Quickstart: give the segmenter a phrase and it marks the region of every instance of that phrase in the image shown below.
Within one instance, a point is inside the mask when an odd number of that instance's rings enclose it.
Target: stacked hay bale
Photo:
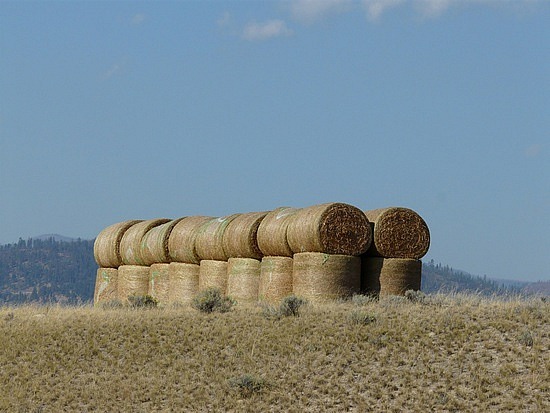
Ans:
[[[364,293],[383,296],[390,295],[404,295],[407,290],[421,290],[421,271],[422,265],[420,259],[428,252],[430,241],[430,235],[428,227],[420,215],[411,209],[400,207],[389,207],[380,209],[364,211],[372,226],[373,240],[369,249],[362,257],[361,289]]]

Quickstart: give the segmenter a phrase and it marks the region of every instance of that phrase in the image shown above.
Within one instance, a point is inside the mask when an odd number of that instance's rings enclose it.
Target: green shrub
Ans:
[[[296,317],[300,315],[300,308],[307,303],[305,299],[292,295],[283,298],[279,306],[279,313],[283,316],[287,317],[292,316]]]
[[[230,386],[238,391],[242,397],[250,397],[252,394],[261,392],[266,386],[265,381],[260,378],[247,374],[231,379],[229,381]]]
[[[236,302],[229,297],[224,297],[219,289],[215,288],[209,288],[197,294],[194,298],[192,302],[192,307],[202,312],[207,313],[218,312],[222,313],[230,311],[233,306],[234,306]]]
[[[157,307],[158,303],[158,301],[153,297],[149,295],[132,295],[128,297],[128,300],[131,308],[153,308]]]
[[[420,291],[416,290],[407,290],[405,293],[405,298],[406,298],[412,302],[417,303],[424,303],[426,300],[426,294]]]
[[[350,313],[349,318],[352,323],[352,324],[361,325],[367,325],[376,322],[377,319],[375,315],[371,313],[361,310],[355,310]]]

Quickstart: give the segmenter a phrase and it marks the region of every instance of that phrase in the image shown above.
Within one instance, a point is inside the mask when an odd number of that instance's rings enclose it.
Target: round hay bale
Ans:
[[[125,232],[133,225],[142,221],[140,220],[128,220],[108,226],[99,233],[94,242],[94,258],[100,268],[117,268],[123,264],[120,249],[120,243]]]
[[[145,265],[142,257],[141,256],[141,243],[144,236],[150,229],[170,221],[169,219],[154,219],[150,220],[142,221],[131,226],[124,234],[120,243],[120,251],[123,265]]]
[[[200,264],[194,264],[175,262],[170,263],[169,274],[170,289],[168,299],[170,304],[190,305],[194,297],[199,291],[199,280]]]
[[[421,259],[427,252],[430,245],[430,234],[428,226],[418,213],[410,209],[401,207],[391,207],[373,210],[365,211],[367,217],[373,226],[373,241],[369,249],[366,254],[370,256],[380,256],[386,258],[402,258]]]
[[[259,284],[261,262],[259,260],[248,258],[229,258],[228,263],[227,272],[228,276],[227,287],[227,295],[241,304],[250,304],[258,302]]]
[[[177,223],[171,232],[168,241],[168,248],[171,261],[194,264],[200,264],[200,258],[196,252],[195,243],[199,228],[205,223],[214,219],[213,217],[201,216],[191,216],[183,219]]]
[[[290,217],[296,213],[299,209],[288,207],[280,207],[268,213],[261,222],[257,231],[257,240],[258,246],[264,256],[281,256],[292,257],[293,252],[288,243],[287,238],[287,230]]]
[[[251,213],[244,213],[239,215],[228,224],[223,234],[222,242],[225,254],[230,258],[248,258],[261,259],[263,255],[258,246],[257,239],[257,234],[258,228],[264,218],[268,212],[253,212]]]
[[[223,248],[223,235],[229,223],[239,216],[239,214],[235,214],[223,217],[214,218],[202,224],[198,230],[195,242],[195,247],[197,255],[203,260],[209,260],[226,261],[229,257],[225,252]]]
[[[261,262],[259,286],[259,300],[274,303],[281,301],[285,297],[293,294],[293,259],[289,257],[273,256],[264,256]]]
[[[201,260],[199,271],[199,291],[203,291],[209,288],[218,288],[222,294],[225,295],[227,290],[227,268],[228,264],[227,261],[211,260]]]
[[[324,302],[346,298],[360,291],[361,275],[361,258],[356,256],[331,254],[312,252],[306,253],[298,253],[294,255],[293,264],[293,293],[297,296],[304,298],[310,302]]]
[[[141,257],[143,261],[143,265],[151,265],[157,263],[168,263],[171,261],[169,253],[168,241],[171,233],[176,224],[184,218],[179,218],[154,227],[147,231],[143,237],[141,243]]]
[[[331,254],[356,256],[365,252],[370,245],[372,237],[371,227],[364,213],[356,207],[342,203],[328,203],[301,209],[290,218],[287,231],[287,242],[294,253],[309,252],[320,252]]]
[[[118,268],[117,296],[119,301],[125,304],[129,303],[128,297],[133,296],[145,296],[148,294],[149,286],[150,270],[148,266],[128,265],[123,265]]]
[[[421,278],[422,264],[420,260],[412,259],[372,257],[362,257],[361,283],[363,292],[369,294],[378,294],[381,296],[396,295],[403,296],[407,290],[412,290],[419,291],[421,286]]]
[[[148,294],[152,297],[157,300],[157,306],[164,306],[168,303],[169,297],[170,286],[169,281],[169,270],[170,264],[164,263],[158,263],[150,265],[149,279]]]
[[[94,295],[94,305],[97,305],[98,303],[105,302],[114,301],[118,299],[117,292],[117,288],[118,270],[114,268],[98,268],[96,274],[96,281]]]

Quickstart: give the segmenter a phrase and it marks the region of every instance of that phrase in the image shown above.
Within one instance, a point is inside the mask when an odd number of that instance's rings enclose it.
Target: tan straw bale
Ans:
[[[273,256],[264,256],[261,261],[259,291],[259,300],[274,303],[280,302],[283,298],[292,294],[293,292],[293,259],[289,257]]]
[[[298,253],[294,255],[293,266],[293,291],[294,295],[304,298],[310,302],[324,302],[346,298],[360,291],[361,273],[361,258],[354,256],[311,252],[306,253]]]
[[[227,261],[211,260],[201,260],[199,271],[199,291],[203,291],[209,288],[218,288],[222,294],[225,295],[227,290],[227,268],[228,264]]]
[[[426,223],[419,214],[410,209],[401,207],[391,207],[374,210],[364,211],[373,228],[373,241],[369,249],[366,254],[369,256],[379,256],[387,258],[404,258],[421,259],[427,252],[430,245],[430,234],[429,229]]]
[[[342,203],[328,203],[301,209],[291,217],[287,231],[287,242],[294,253],[307,252],[321,252],[329,254],[348,255],[357,256],[367,251],[372,239],[371,227],[364,213],[354,206]]]
[[[122,259],[120,251],[120,243],[125,232],[132,226],[142,221],[139,220],[128,220],[108,226],[99,233],[94,242],[94,256],[99,267],[106,268],[118,268],[122,263]]]
[[[145,265],[143,258],[141,256],[142,239],[149,230],[157,226],[170,221],[169,219],[151,219],[153,220],[148,220],[137,223],[130,227],[123,235],[120,245],[121,258],[124,265]]]
[[[118,299],[117,292],[117,288],[118,270],[114,268],[98,268],[96,274],[96,281],[94,295],[94,305],[104,302],[114,301]]]
[[[198,232],[201,226],[215,218],[206,216],[189,216],[178,222],[171,232],[168,242],[169,256],[170,254],[171,261],[194,264],[200,264],[200,258],[196,252],[195,243]]]
[[[379,294],[380,296],[395,295],[404,295],[407,290],[420,290],[421,284],[421,278],[422,264],[420,260],[412,259],[372,257],[362,256],[362,263],[361,277],[362,283],[362,291],[367,294]]]
[[[298,209],[290,207],[280,207],[268,213],[259,225],[257,233],[257,240],[258,246],[264,256],[281,256],[292,257],[293,252],[288,244],[287,237],[287,230],[290,217],[296,213]]]
[[[141,243],[141,256],[144,265],[151,265],[157,263],[168,263],[171,261],[169,253],[168,242],[170,235],[174,227],[184,218],[179,218],[154,227],[147,231],[143,237]]]
[[[226,255],[230,258],[249,258],[260,259],[263,255],[258,246],[257,239],[257,234],[258,228],[264,218],[268,212],[252,212],[250,213],[244,213],[239,215],[228,224],[223,234],[223,248]]]
[[[118,300],[125,304],[129,303],[128,297],[133,296],[145,296],[148,294],[149,286],[150,270],[148,266],[128,265],[123,265],[118,268],[118,281],[117,290]]]
[[[157,306],[164,306],[168,304],[170,287],[169,280],[169,270],[170,264],[164,263],[151,264],[150,269],[148,294],[152,297],[157,300]]]
[[[226,261],[229,257],[225,252],[223,248],[223,235],[229,223],[239,216],[239,214],[235,214],[223,217],[214,218],[202,224],[198,230],[198,232],[195,243],[196,253],[203,260],[211,260]]]
[[[199,291],[199,279],[200,265],[187,263],[171,262],[169,270],[169,278],[170,286],[168,302],[171,304],[190,305],[196,295]]]
[[[260,261],[255,259],[247,258],[229,258],[228,263],[227,272],[228,276],[227,289],[227,295],[241,304],[252,304],[258,301],[260,270]]]

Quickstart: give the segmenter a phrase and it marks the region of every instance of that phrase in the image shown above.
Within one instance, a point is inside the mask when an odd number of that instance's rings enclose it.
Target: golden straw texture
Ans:
[[[221,293],[225,295],[227,288],[227,261],[209,260],[201,260],[199,271],[199,291],[203,291],[209,288],[215,288],[219,289]]]
[[[301,209],[291,217],[287,231],[287,242],[294,253],[307,252],[321,252],[329,254],[350,255],[356,256],[366,252],[372,240],[371,227],[364,213],[359,209],[351,205],[340,203],[329,203]]]
[[[289,257],[273,256],[264,256],[261,261],[259,291],[259,300],[274,303],[281,301],[285,297],[293,294],[293,259]]]
[[[261,259],[262,253],[258,246],[257,239],[257,229],[268,212],[253,212],[251,213],[244,213],[239,215],[228,224],[224,232],[222,241],[224,251],[227,257],[232,258],[248,258]]]
[[[125,304],[129,303],[128,296],[144,296],[148,294],[150,273],[150,270],[148,266],[129,265],[123,265],[118,268],[118,277],[117,292],[118,300]]]
[[[101,231],[96,238],[94,242],[94,257],[99,267],[108,268],[117,268],[123,264],[120,249],[120,243],[125,232],[132,226],[142,221],[139,220],[129,220],[123,222],[117,223],[109,226]]]
[[[96,281],[94,295],[94,305],[102,302],[114,301],[118,299],[117,292],[117,288],[118,270],[114,268],[98,268],[96,274]]]
[[[200,226],[195,242],[195,247],[197,255],[203,260],[212,260],[225,261],[229,258],[223,248],[223,235],[229,223],[239,216],[239,214],[236,214],[218,218],[214,218],[206,222]]]
[[[420,290],[422,265],[420,260],[395,258],[370,257],[362,256],[362,262],[361,279],[362,291],[367,294],[379,294],[380,296],[395,295],[404,295],[407,290]]]
[[[171,233],[176,224],[184,218],[179,218],[154,227],[147,231],[143,237],[141,243],[141,256],[144,265],[151,265],[157,263],[168,263],[171,261],[169,253],[168,242]]]
[[[191,305],[193,299],[199,291],[199,280],[200,264],[194,264],[175,262],[171,262],[169,270],[170,289],[169,294],[169,304]]]
[[[197,254],[195,244],[199,229],[205,223],[214,219],[213,217],[201,216],[189,216],[178,222],[174,228],[173,228],[168,241],[169,254],[172,261],[185,263],[196,264],[200,264],[200,258]]]
[[[354,256],[328,254],[324,253],[298,253],[294,255],[293,268],[293,291],[295,295],[304,298],[310,302],[324,302],[346,298],[360,291],[361,275],[361,258]]]
[[[428,226],[418,213],[410,209],[401,207],[392,207],[366,211],[365,214],[373,226],[373,241],[367,253],[370,256],[379,256],[387,258],[406,258],[419,259],[427,253],[430,243],[430,234]]]
[[[121,258],[124,265],[145,265],[141,255],[141,243],[144,236],[150,229],[170,221],[169,219],[153,219],[140,222],[130,227],[124,234],[121,240],[120,247]]]
[[[281,256],[292,257],[293,252],[288,244],[287,237],[287,230],[290,217],[296,213],[299,209],[288,207],[280,207],[268,213],[259,225],[257,233],[257,240],[258,246],[264,256]]]
[[[148,294],[152,297],[157,300],[157,305],[164,306],[168,304],[170,287],[169,280],[169,270],[170,264],[164,263],[159,263],[150,265],[149,285],[148,290]]]
[[[260,261],[255,259],[247,258],[229,258],[228,263],[227,272],[228,276],[227,287],[227,295],[241,304],[252,304],[257,302],[258,298],[260,271]]]

